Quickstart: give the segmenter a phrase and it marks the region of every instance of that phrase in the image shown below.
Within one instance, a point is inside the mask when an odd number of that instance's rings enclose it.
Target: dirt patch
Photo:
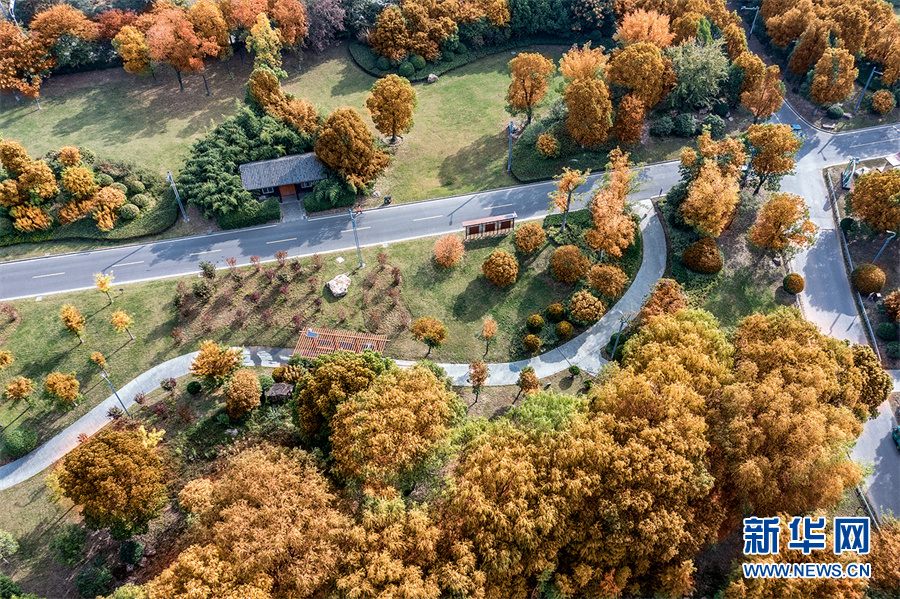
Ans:
[[[480,418],[495,419],[503,415],[515,405],[519,405],[526,400],[525,396],[519,393],[519,387],[513,386],[499,386],[485,387],[481,392],[476,402],[472,388],[464,386],[453,388],[459,397],[468,408],[467,413],[468,418]],[[572,395],[582,395],[587,393],[594,382],[594,378],[583,372],[575,377],[565,371],[541,380],[541,389],[553,393]]]

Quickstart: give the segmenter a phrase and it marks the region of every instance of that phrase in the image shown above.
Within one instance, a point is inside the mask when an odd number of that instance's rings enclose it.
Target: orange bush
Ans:
[[[601,318],[606,311],[606,307],[602,301],[587,290],[583,290],[574,294],[570,301],[569,311],[574,321],[584,324],[590,324],[595,322]]]
[[[580,249],[573,245],[568,245],[561,247],[554,251],[550,263],[551,272],[556,279],[566,283],[573,283],[586,274],[590,267],[590,262],[582,253]]]
[[[45,389],[48,394],[66,403],[72,403],[76,401],[79,395],[79,391],[80,385],[74,375],[55,372],[48,374],[45,380]]]
[[[230,418],[240,418],[259,405],[262,392],[258,377],[254,371],[246,368],[236,371],[226,390],[225,395],[226,410]]]
[[[796,273],[791,273],[783,278],[783,286],[786,292],[796,295],[804,290],[805,286],[805,282],[802,276]]]
[[[639,319],[642,324],[646,323],[651,317],[661,314],[672,314],[688,307],[688,299],[679,283],[671,279],[660,279],[656,284],[644,303],[639,315]]]
[[[687,268],[696,272],[707,274],[714,274],[720,271],[723,266],[723,261],[715,240],[709,237],[704,237],[687,248],[682,255],[682,261]]]
[[[556,138],[551,133],[543,133],[538,138],[536,144],[536,148],[541,155],[545,158],[554,158],[559,156],[559,144]]]
[[[895,290],[887,295],[884,301],[884,307],[885,311],[892,321],[897,321],[900,316],[900,290]]]
[[[10,216],[14,218],[13,225],[15,229],[24,232],[31,232],[39,230],[48,230],[51,226],[52,222],[48,213],[36,206],[30,205],[12,207],[9,212]]]
[[[592,267],[588,275],[590,286],[601,295],[611,299],[618,298],[624,291],[628,278],[624,271],[615,266],[607,264],[599,264]]]
[[[532,334],[528,334],[523,339],[523,345],[527,351],[531,353],[535,353],[539,351],[541,347],[541,340],[539,336]]]
[[[892,111],[896,106],[895,96],[888,90],[882,89],[873,94],[871,105],[873,110],[880,115],[884,115]]]
[[[441,268],[450,268],[456,265],[460,260],[464,253],[464,246],[462,241],[457,234],[447,234],[436,241],[433,249],[434,259],[437,266]]]
[[[33,384],[32,380],[21,376],[19,376],[8,383],[5,387],[5,395],[7,399],[15,401],[23,399],[32,393],[33,389]]]
[[[851,274],[851,278],[854,285],[862,295],[867,295],[881,291],[885,285],[886,277],[882,269],[872,264],[863,264],[855,267]]]
[[[77,147],[71,146],[66,146],[61,148],[58,154],[57,158],[60,163],[66,166],[73,166],[78,164],[81,162],[82,158],[81,154]]]
[[[536,223],[528,223],[516,229],[515,236],[515,244],[518,251],[524,254],[529,254],[534,252],[541,248],[546,240],[546,235],[542,226]]]
[[[503,250],[496,250],[483,262],[482,271],[485,277],[491,282],[499,287],[506,287],[517,281],[518,271],[518,264],[514,256]]]

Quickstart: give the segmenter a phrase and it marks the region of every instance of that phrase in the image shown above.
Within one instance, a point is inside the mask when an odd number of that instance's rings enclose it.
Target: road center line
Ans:
[[[117,267],[140,264],[144,263],[144,261],[135,261],[137,262],[132,262],[119,264],[115,264],[112,266]]]
[[[274,241],[266,242],[267,246],[269,244],[281,243],[285,242],[294,241],[298,239],[296,238],[287,238],[289,239],[278,240]]]
[[[878,141],[859,144],[849,146],[849,148],[853,148],[884,143],[889,143],[898,141],[898,139],[886,139],[884,140],[880,140]]]
[[[217,250],[213,250],[205,251],[194,253],[189,254],[189,256],[192,256],[205,254],[212,253],[220,252],[223,250],[218,249]]]
[[[437,215],[435,216],[425,217],[417,219],[413,219],[413,222],[421,221],[426,220],[438,218],[442,218],[444,216],[442,215]]]
[[[499,208],[513,206],[513,205],[514,204],[511,203],[507,204],[484,207],[484,210],[490,210],[495,208]]]
[[[366,227],[359,227],[356,229],[357,231],[369,229],[372,227],[368,226]],[[352,228],[347,230],[342,230],[341,233],[346,233],[353,232],[353,230]]]
[[[34,276],[31,278],[39,278],[57,276],[66,274],[63,272],[58,272],[60,273],[56,273],[41,275]]]

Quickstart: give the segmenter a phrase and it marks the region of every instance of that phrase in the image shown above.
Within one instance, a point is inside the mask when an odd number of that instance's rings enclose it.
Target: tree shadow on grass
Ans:
[[[456,298],[452,306],[452,313],[455,319],[464,322],[473,322],[480,321],[489,310],[495,305],[505,301],[506,292],[497,287],[480,275],[472,280]]]
[[[498,187],[498,183],[510,186],[514,185],[518,182],[509,174],[497,174],[496,169],[501,167],[505,173],[505,166],[490,166],[500,156],[505,156],[508,140],[506,133],[500,129],[477,139],[472,143],[453,154],[446,157],[439,167],[439,176],[442,184],[451,188],[463,182],[470,189],[481,189]]]

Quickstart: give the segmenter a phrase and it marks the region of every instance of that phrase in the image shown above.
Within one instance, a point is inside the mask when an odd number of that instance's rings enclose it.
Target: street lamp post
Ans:
[[[508,159],[508,163],[507,172],[511,171],[511,154],[513,142],[513,134],[515,131],[515,127],[513,122],[511,119],[509,127],[509,140]]]
[[[360,269],[364,267],[364,263],[362,261],[360,247],[359,243],[356,223],[354,214],[352,209],[347,209],[350,215],[355,241],[358,257],[359,267]]]
[[[180,196],[173,178],[170,172],[168,170],[167,175],[166,181],[170,182],[183,217],[186,222],[188,221],[180,197]]]
[[[755,15],[750,29],[750,35],[752,36],[756,21],[759,15],[759,7],[745,7],[743,6],[739,9],[743,11],[751,10],[755,11]]]
[[[620,340],[622,330],[627,320],[626,314],[620,315],[620,325],[616,336],[616,340],[614,344],[613,350],[610,356],[611,360],[615,360],[616,351]]]
[[[878,253],[872,261],[873,264],[880,256],[885,249],[891,239],[892,240],[895,236],[896,238],[897,233],[892,231],[885,231],[892,234],[891,235],[888,239],[887,239]]]
[[[115,396],[122,406],[122,407],[126,414],[130,417],[130,414],[127,409],[110,380],[106,374],[102,373],[101,375],[107,382],[111,388]]]
[[[852,114],[855,115],[859,108],[862,100],[872,79],[875,74],[882,75],[882,72],[877,72],[876,69],[878,67],[873,67],[872,71],[870,74],[864,87],[864,89],[860,97]]]

